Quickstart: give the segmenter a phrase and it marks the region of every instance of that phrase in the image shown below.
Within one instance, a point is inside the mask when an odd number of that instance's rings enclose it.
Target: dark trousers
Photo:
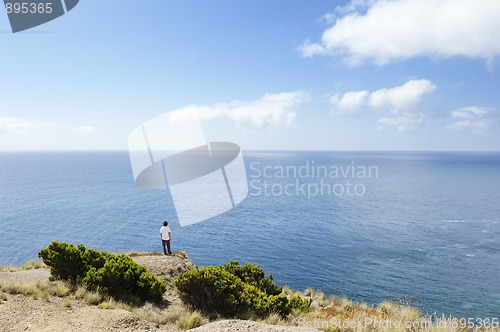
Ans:
[[[167,255],[167,251],[165,245],[166,245],[168,250],[168,254],[170,255],[172,254],[170,246],[170,240],[163,240],[162,238],[162,243],[164,254]]]

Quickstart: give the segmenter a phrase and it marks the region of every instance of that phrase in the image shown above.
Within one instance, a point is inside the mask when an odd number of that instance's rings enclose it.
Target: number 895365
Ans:
[[[45,13],[48,14],[52,13],[52,3],[30,3],[6,3],[5,6],[8,15],[12,13],[16,14],[41,14]]]

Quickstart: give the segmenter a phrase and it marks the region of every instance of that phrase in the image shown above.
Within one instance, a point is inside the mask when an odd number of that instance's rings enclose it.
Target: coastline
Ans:
[[[422,316],[417,309],[408,304],[386,301],[376,306],[353,302],[346,298],[326,297],[323,292],[310,289],[300,292],[284,286],[283,291],[287,296],[298,295],[312,300],[311,312],[296,312],[287,319],[282,319],[276,315],[271,315],[262,320],[250,317],[246,320],[236,319],[208,319],[185,307],[178,296],[173,281],[180,273],[197,268],[185,255],[164,256],[156,253],[128,254],[137,263],[144,266],[156,276],[167,284],[163,305],[146,304],[141,306],[132,306],[110,300],[92,298],[92,294],[80,295],[73,292],[61,281],[49,281],[50,271],[40,263],[30,262],[22,268],[6,267],[0,269],[0,323],[3,331],[37,331],[42,330],[75,332],[92,330],[97,331],[182,331],[190,328],[194,331],[256,331],[305,332],[322,330],[327,331],[350,331],[354,329],[362,331],[410,330],[404,326],[410,322],[412,331],[459,331],[460,327],[452,324],[459,321],[451,317],[438,317]],[[492,331],[500,331],[500,329],[488,329]],[[397,326],[387,324],[403,324]]]

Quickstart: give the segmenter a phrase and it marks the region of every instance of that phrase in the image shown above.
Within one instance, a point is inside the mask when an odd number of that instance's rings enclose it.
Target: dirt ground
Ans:
[[[18,332],[23,331],[79,332],[96,331],[121,331],[125,332],[159,331],[182,332],[177,326],[164,325],[160,326],[147,321],[124,309],[101,309],[96,306],[88,305],[84,302],[79,300],[54,297],[46,299],[35,299],[31,296],[5,294],[6,299],[0,299],[0,331]],[[164,297],[172,305],[180,305],[180,301],[172,282],[179,273],[195,267],[189,260],[181,256],[146,255],[133,257],[136,262],[147,267],[154,274],[167,283],[167,290]],[[232,331],[285,332],[295,332],[318,331],[313,329],[267,325],[251,321],[231,320],[221,320],[190,330],[201,332]],[[50,274],[48,269],[34,269],[25,271],[7,272],[0,272],[0,282],[5,285],[11,283],[34,285],[38,282],[47,282]]]

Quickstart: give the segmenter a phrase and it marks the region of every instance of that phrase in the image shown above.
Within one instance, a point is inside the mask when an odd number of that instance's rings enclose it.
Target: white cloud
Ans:
[[[335,8],[335,12],[339,13],[344,15],[363,10],[365,10],[370,7],[378,1],[379,0],[352,0],[343,6],[338,6]]]
[[[49,123],[38,123],[19,118],[5,117],[0,117],[0,133],[15,134],[22,134],[26,133],[31,130],[44,127],[54,125]]]
[[[96,129],[95,127],[86,125],[84,126],[82,126],[75,129],[75,131],[81,134],[91,134],[95,133]]]
[[[390,113],[392,117],[383,117],[378,121],[380,130],[387,126],[393,127],[400,132],[405,132],[421,125],[425,120],[425,115],[421,110],[420,106],[424,96],[435,91],[437,87],[431,82],[422,78],[422,80],[411,80],[402,85],[391,88],[385,88],[377,90],[371,93],[367,90],[346,92],[342,95],[335,95],[330,98],[330,103],[334,106],[333,115],[346,114],[357,114],[365,109],[374,110]]]
[[[301,91],[294,92],[274,93],[267,93],[260,99],[248,102],[236,100],[228,103],[220,103],[209,106],[201,106],[191,105],[171,112],[170,121],[182,121],[183,118],[195,116],[200,118],[200,120],[206,120],[223,117],[230,119],[236,122],[238,127],[251,130],[252,129],[281,128],[294,126],[296,114],[293,110],[305,101],[309,99],[309,95]]]
[[[322,45],[317,43],[310,43],[307,39],[299,48],[299,50],[303,57],[311,57],[315,55],[323,54],[327,54],[328,50]]]
[[[335,23],[338,17],[344,15],[350,14],[354,12],[360,12],[365,11],[379,0],[352,0],[346,4],[342,6],[337,6],[333,12],[329,12],[323,15],[319,20],[320,22],[324,22],[328,24],[332,24]]]
[[[330,98],[330,103],[335,106],[335,111],[331,112],[335,115],[338,114],[356,114],[361,112],[366,105],[368,99],[369,93],[366,89],[361,91],[352,91],[345,93],[341,96],[337,94]]]
[[[292,110],[308,98],[308,96],[302,92],[290,92],[292,93],[269,94],[265,94],[263,98],[249,103],[239,102],[233,103],[233,107],[227,113],[228,117],[234,120],[241,127],[262,129],[266,127],[289,127],[293,125],[296,115]]]
[[[336,14],[330,12],[325,14],[319,19],[319,21],[324,22],[326,22],[328,24],[333,24],[335,21],[337,17]]]
[[[457,56],[486,59],[489,63],[500,54],[500,40],[497,36],[500,29],[500,0],[408,0],[390,1],[386,0],[370,1],[355,0],[350,2],[347,6],[338,8],[336,11],[344,15],[337,19],[334,25],[324,31],[320,41],[313,43],[307,41],[298,48],[303,57],[310,57],[321,54],[343,55],[348,64],[355,65],[367,60],[381,65],[418,56],[425,56],[433,58],[447,58]],[[365,14],[361,10],[362,6],[370,6]]]
[[[378,130],[383,130],[385,126],[390,126],[395,128],[398,132],[403,133],[407,132],[411,130],[419,127],[425,120],[425,114],[422,112],[418,112],[414,113],[410,112],[406,112],[400,115],[392,117],[384,117],[378,120],[378,124],[379,122]]]
[[[489,108],[472,106],[473,107],[467,107],[452,111],[451,116],[455,121],[451,122],[445,129],[457,131],[464,130],[469,130],[475,135],[483,135],[487,134],[490,128],[494,125],[494,121],[487,117],[493,112],[493,108]]]
[[[389,110],[391,113],[396,114],[406,111],[416,111],[420,104],[424,95],[434,92],[436,90],[436,86],[429,81],[424,79],[420,80],[411,80],[403,85],[389,89],[381,89],[372,93],[369,98],[369,103],[372,108],[385,110]]]
[[[451,114],[452,118],[457,119],[463,119],[470,120],[483,117],[491,113],[494,110],[491,108],[478,107],[472,106],[474,107],[467,107],[452,111]]]

